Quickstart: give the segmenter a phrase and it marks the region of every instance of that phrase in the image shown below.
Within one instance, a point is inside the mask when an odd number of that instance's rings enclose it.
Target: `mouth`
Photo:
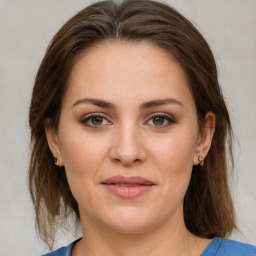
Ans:
[[[147,192],[151,190],[155,185],[155,183],[144,178],[137,176],[126,177],[122,176],[114,176],[105,180],[101,183],[108,191],[116,196],[126,199],[130,199],[138,197]]]

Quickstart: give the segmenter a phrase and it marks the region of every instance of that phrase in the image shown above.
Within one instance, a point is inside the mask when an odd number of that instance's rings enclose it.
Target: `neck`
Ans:
[[[183,219],[176,218],[170,223],[166,223],[161,226],[154,229],[144,231],[144,232],[129,234],[117,232],[117,231],[108,229],[104,227],[95,225],[87,220],[87,225],[83,225],[84,238],[76,245],[72,253],[72,256],[78,256],[82,255],[93,256],[102,256],[100,255],[109,256],[139,256],[143,255],[158,256],[160,255],[165,256],[192,256],[191,248],[193,248],[192,243],[194,239],[185,226]],[[82,223],[85,223],[82,218]]]

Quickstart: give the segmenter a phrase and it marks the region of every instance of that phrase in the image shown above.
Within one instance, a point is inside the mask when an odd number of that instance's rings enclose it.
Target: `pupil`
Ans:
[[[154,117],[153,122],[155,125],[162,125],[164,122],[164,118],[162,117]]]
[[[102,124],[102,118],[100,117],[93,117],[92,119],[92,123],[95,125],[99,125]]]

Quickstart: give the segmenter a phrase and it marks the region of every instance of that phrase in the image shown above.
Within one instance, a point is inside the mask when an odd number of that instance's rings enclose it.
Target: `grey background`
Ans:
[[[48,44],[50,40],[64,22],[82,8],[94,1],[70,0],[22,0],[18,1],[10,0],[0,0],[0,176],[0,227],[1,255],[7,256],[12,255],[27,256],[38,255],[47,251],[46,246],[38,240],[34,226],[34,215],[28,192],[26,176],[28,162],[29,140],[28,118],[27,117],[31,92],[36,72]],[[235,232],[232,237],[241,241],[256,244],[256,190],[255,186],[256,170],[255,154],[256,150],[256,54],[256,0],[170,0],[166,2],[172,5],[193,21],[209,42],[215,55],[219,70],[220,80],[226,100],[230,110],[236,136],[235,153],[236,173],[233,186],[233,192],[237,209],[240,232]],[[60,234],[56,246],[67,244],[74,238],[70,235]]]

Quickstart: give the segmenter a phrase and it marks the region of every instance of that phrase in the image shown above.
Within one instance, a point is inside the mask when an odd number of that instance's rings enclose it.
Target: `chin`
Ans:
[[[129,221],[125,223],[123,221],[119,223],[108,223],[108,228],[114,232],[119,234],[128,235],[141,234],[150,230],[150,225],[148,225],[148,224],[136,221],[132,220],[134,221]]]
[[[106,215],[104,216],[104,220],[102,220],[107,227],[115,232],[123,234],[139,234],[145,232],[154,226],[154,223],[158,222],[159,220],[156,216],[149,214],[149,211],[143,211],[140,209],[136,209],[134,206],[133,208],[129,207],[124,207],[121,209],[116,209],[116,211],[112,211],[108,216]]]

